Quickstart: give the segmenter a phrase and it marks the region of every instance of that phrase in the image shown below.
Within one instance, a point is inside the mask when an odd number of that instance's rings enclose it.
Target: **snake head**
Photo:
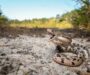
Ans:
[[[50,39],[54,38],[55,34],[52,30],[53,29],[47,29],[48,34],[51,35]]]

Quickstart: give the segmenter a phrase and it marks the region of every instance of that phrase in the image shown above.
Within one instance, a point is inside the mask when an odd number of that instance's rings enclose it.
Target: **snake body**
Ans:
[[[72,43],[72,39],[65,37],[60,36],[56,36],[52,31],[53,30],[47,30],[49,34],[54,35],[54,37],[53,35],[51,39],[50,37],[50,41],[54,43],[57,47],[61,47],[57,49],[60,49],[59,52],[60,50],[60,53],[56,53],[53,58],[54,61],[59,64],[73,67],[80,66],[88,57],[88,51],[86,47],[77,43]],[[75,54],[73,55],[75,56],[69,56],[64,53],[68,52]],[[62,51],[63,53],[61,53]]]
[[[56,63],[63,65],[74,67],[79,66],[82,64],[87,57],[88,56],[84,54],[87,54],[87,51],[86,50],[82,48],[83,49],[79,49],[79,47],[76,48],[72,46],[71,47],[70,49],[70,45],[67,49],[68,50],[64,49],[63,50],[62,52],[64,53],[57,53],[55,55],[53,59]],[[70,52],[74,54],[74,56],[67,56],[65,53],[66,52]]]

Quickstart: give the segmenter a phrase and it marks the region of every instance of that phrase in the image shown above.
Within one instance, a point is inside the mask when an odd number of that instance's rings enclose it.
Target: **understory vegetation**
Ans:
[[[47,18],[43,18],[37,19],[37,18],[30,20],[25,19],[27,20],[24,20],[20,21],[16,19],[17,20],[11,20],[7,18],[7,17],[2,14],[2,10],[0,10],[0,26],[6,26],[15,27],[19,27],[34,28],[62,28],[60,29],[70,28],[83,29],[90,30],[90,0],[74,0],[75,2],[80,4],[82,6],[80,8],[72,10],[71,12],[64,13],[64,14],[60,16],[59,14],[57,15],[55,16],[57,17]]]

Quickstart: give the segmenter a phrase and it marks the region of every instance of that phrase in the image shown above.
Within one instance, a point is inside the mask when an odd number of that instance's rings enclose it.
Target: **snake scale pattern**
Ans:
[[[60,36],[59,37],[55,35],[52,31],[53,30],[47,30],[49,34],[51,34],[52,35],[50,39],[50,41],[54,43],[57,47],[56,47],[60,52],[55,54],[55,56],[53,58],[54,61],[59,64],[72,67],[80,66],[87,58],[88,60],[88,54],[89,56],[88,51],[88,49],[84,46],[77,43],[72,42],[72,39],[70,38],[68,38]],[[74,55],[72,56],[73,55],[70,56],[65,53],[67,52],[67,53],[71,53]]]
[[[66,48],[61,50],[62,53],[56,53],[53,59],[54,61],[60,64],[73,67],[80,66],[88,57],[88,52],[87,48],[83,46],[78,44],[72,43],[71,45],[67,47],[67,50]],[[64,53],[66,52],[69,52],[74,54],[74,56],[68,56]],[[62,47],[58,45],[57,47],[58,47]],[[59,49],[60,49],[61,48],[59,48]]]

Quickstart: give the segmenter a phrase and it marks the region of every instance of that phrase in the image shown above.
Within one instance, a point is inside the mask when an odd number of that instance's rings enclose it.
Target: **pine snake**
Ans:
[[[47,32],[51,35],[52,35],[50,39],[50,41],[54,43],[57,47],[58,50],[59,48],[60,53],[56,53],[53,58],[54,61],[59,64],[73,67],[80,66],[87,58],[88,60],[88,54],[89,56],[88,52],[89,53],[87,48],[84,46],[77,43],[73,43],[71,38],[68,38],[60,36],[56,36],[52,31],[53,30],[48,29]],[[74,54],[74,56],[69,56],[64,53],[69,52]]]

